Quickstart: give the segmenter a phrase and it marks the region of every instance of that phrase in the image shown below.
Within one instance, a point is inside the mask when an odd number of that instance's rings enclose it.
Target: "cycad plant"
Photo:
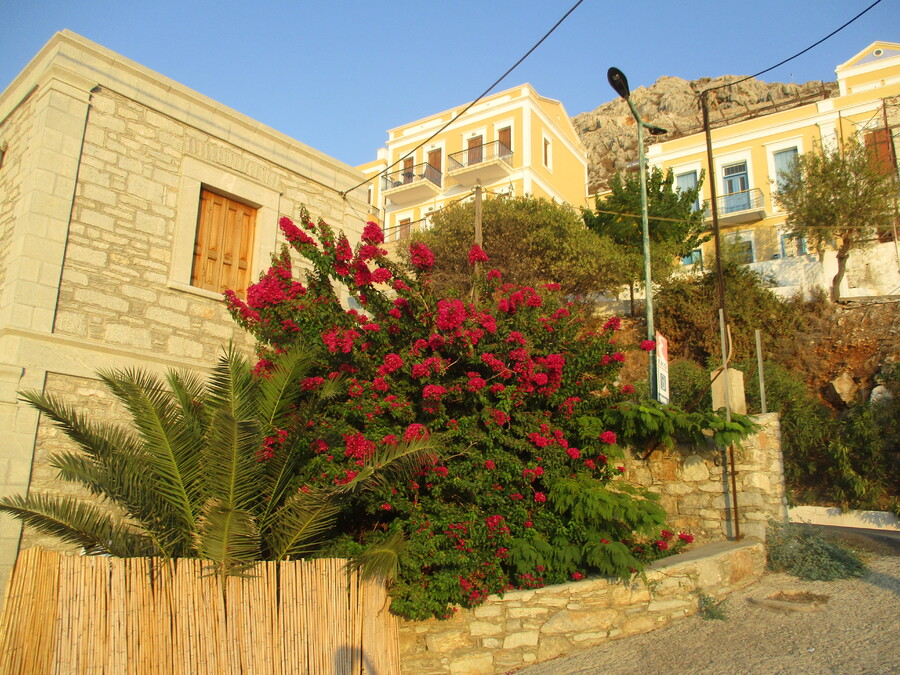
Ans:
[[[415,467],[429,453],[426,442],[402,443],[376,451],[356,477],[345,485],[315,488],[304,483],[302,467],[311,453],[304,429],[342,384],[334,379],[311,391],[302,384],[314,361],[313,352],[301,344],[286,351],[263,378],[254,374],[250,363],[232,347],[223,354],[207,384],[195,374],[171,370],[164,379],[138,370],[106,371],[98,375],[132,417],[130,425],[101,424],[51,395],[35,391],[25,392],[22,397],[54,422],[81,450],[56,453],[50,460],[62,480],[83,485],[98,501],[34,493],[0,500],[0,508],[38,530],[83,547],[86,552],[120,557],[155,556],[163,558],[196,557],[210,560],[217,574],[240,574],[258,560],[282,560],[313,555],[334,533],[335,517],[350,501],[347,494]],[[366,565],[385,575],[384,561],[396,561],[395,552],[380,550],[363,557]]]

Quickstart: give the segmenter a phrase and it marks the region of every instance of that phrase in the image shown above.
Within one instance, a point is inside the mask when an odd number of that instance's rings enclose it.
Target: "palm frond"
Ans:
[[[186,553],[184,535],[180,527],[179,515],[172,510],[166,501],[157,499],[153,481],[149,481],[140,458],[115,455],[101,462],[85,455],[66,453],[59,453],[50,456],[48,463],[59,470],[59,477],[63,480],[79,483],[106,502],[114,504],[123,514],[136,523],[152,541],[162,555],[173,556]]]
[[[332,527],[335,517],[340,509],[339,505],[331,500],[328,493],[311,489],[309,492],[298,492],[285,501],[284,505],[274,513],[264,525],[263,536],[268,552],[267,558],[280,561],[288,558],[308,555],[316,550],[322,541],[322,535]]]
[[[210,420],[204,450],[205,480],[210,496],[216,498],[228,509],[252,511],[261,498],[266,467],[257,459],[257,452],[261,449],[263,437],[258,419],[257,392],[249,364],[231,347],[215,367],[208,389]]]
[[[160,542],[164,539],[174,542],[171,532],[178,517],[168,503],[158,498],[152,467],[147,463],[146,456],[133,431],[115,425],[93,422],[87,415],[81,414],[58,397],[36,391],[26,391],[21,396],[57,426],[83,451],[83,455],[63,453],[51,457],[51,464],[60,470],[60,477],[66,480],[79,482],[95,494],[101,494],[143,525],[151,536]]]
[[[401,531],[396,531],[384,540],[368,547],[360,554],[349,561],[348,567],[360,571],[363,578],[379,581],[389,582],[395,578],[399,569],[399,559],[408,544]]]
[[[269,374],[268,378],[263,378],[259,383],[260,394],[259,399],[259,415],[261,423],[267,428],[281,427],[285,418],[296,398],[302,381],[314,363],[315,351],[302,342],[292,346],[284,353],[279,356],[276,366]]]
[[[358,489],[370,489],[389,482],[412,480],[416,472],[425,464],[432,464],[438,459],[434,451],[434,442],[427,440],[417,440],[378,448],[366,461],[365,465],[353,479],[345,484],[332,489],[338,493],[352,492]]]
[[[80,413],[56,396],[35,390],[20,392],[20,397],[46,416],[86,453],[99,460],[117,454],[138,454],[139,450],[134,433],[124,428],[109,424],[99,424],[91,421],[87,416]]]
[[[150,472],[147,480],[152,480],[156,491],[180,517],[185,535],[194,530],[203,494],[199,490],[202,468],[198,443],[202,442],[193,432],[190,425],[180,413],[180,407],[169,389],[154,375],[137,370],[119,371],[101,371],[99,376],[130,412],[134,426],[141,440],[141,447]]]
[[[32,494],[25,496],[18,495],[0,499],[0,511],[11,514],[42,533],[57,537],[63,541],[81,546],[94,553],[107,553],[119,557],[132,557],[158,554],[151,540],[137,531],[131,526],[95,505],[70,497],[59,497],[42,494]]]
[[[216,572],[221,575],[240,575],[255,564],[260,558],[259,535],[252,515],[248,512],[231,508],[216,500],[211,500],[204,508],[196,535],[196,549],[201,556],[213,562]]]

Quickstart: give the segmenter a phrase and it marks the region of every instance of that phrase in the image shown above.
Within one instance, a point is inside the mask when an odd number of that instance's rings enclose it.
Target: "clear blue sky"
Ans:
[[[201,2],[193,0],[0,0],[0,87],[5,87],[56,31],[67,28],[353,166],[374,158],[389,129],[474,99],[522,55],[574,4],[575,0],[399,0],[359,1],[256,0]],[[606,69],[614,64],[627,74],[633,90],[666,75],[690,78],[753,74],[803,49],[853,17],[874,0],[755,0],[748,2],[668,2],[648,0],[586,0],[497,90],[529,81],[542,95],[562,101],[570,115],[590,110],[615,97],[606,81]],[[876,40],[900,41],[900,0],[882,0],[881,4],[814,50],[762,78],[767,81],[834,80],[834,67]]]

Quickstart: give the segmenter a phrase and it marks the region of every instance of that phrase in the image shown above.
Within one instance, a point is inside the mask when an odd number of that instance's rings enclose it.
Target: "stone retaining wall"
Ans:
[[[718,542],[659,561],[647,569],[647,584],[638,579],[631,583],[599,578],[530,590],[509,592],[503,597],[491,596],[484,605],[471,610],[460,610],[451,619],[444,621],[400,622],[400,640],[402,672],[418,675],[445,674],[477,675],[504,672],[599,645],[607,641],[653,630],[674,620],[697,612],[699,592],[721,599],[733,591],[756,581],[764,572],[765,552],[763,544],[755,539],[739,542]]]
[[[699,543],[718,541],[735,536],[731,504],[731,477],[725,452],[711,445],[706,447],[678,446],[670,450],[657,450],[646,459],[630,457],[625,460],[625,477],[629,482],[649,488],[661,496],[661,504],[668,514],[668,521],[673,528],[691,533]],[[776,413],[752,416],[762,429],[735,448],[738,521],[741,535],[764,539],[766,523],[771,518],[782,520],[788,516],[784,482],[779,419]]]

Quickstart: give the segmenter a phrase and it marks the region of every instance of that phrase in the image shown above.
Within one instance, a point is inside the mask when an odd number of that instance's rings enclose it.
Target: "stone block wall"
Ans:
[[[125,425],[130,418],[127,412],[101,381],[96,379],[48,373],[46,377],[45,391],[50,392],[65,404],[72,407],[95,423]],[[38,424],[34,449],[34,456],[29,485],[30,492],[80,498],[96,503],[87,490],[76,484],[62,481],[57,478],[57,470],[50,465],[49,459],[54,453],[78,451],[77,446],[59,428],[42,415]],[[40,533],[24,525],[20,545],[21,549],[40,546],[48,550],[69,551],[79,550],[78,546],[61,542],[58,538]]]
[[[733,537],[735,533],[731,503],[731,475],[726,453],[710,445],[705,447],[677,446],[670,450],[657,450],[644,459],[632,455],[624,461],[626,479],[635,484],[646,487],[657,493],[673,527],[693,534],[698,542],[711,542]],[[759,431],[734,448],[737,492],[738,524],[742,535],[764,539],[766,522],[771,518],[783,520],[787,514],[778,414],[752,416],[761,427]]]
[[[457,611],[451,619],[444,621],[400,622],[401,672],[418,675],[482,675],[500,673],[600,645],[607,641],[654,630],[676,619],[696,613],[700,592],[720,599],[758,579],[765,568],[765,551],[762,543],[754,539],[741,542],[720,542],[659,561],[647,569],[647,584],[639,580],[627,582],[598,578],[530,590],[509,592],[502,597],[492,596],[479,608]]]
[[[313,214],[339,226],[344,223],[346,206],[336,190],[329,190],[247,150],[160,113],[139,102],[102,87],[92,93],[54,327],[57,333],[211,364],[230,339],[249,346],[249,339],[232,321],[219,298],[183,283],[173,288],[178,210],[185,207],[182,199],[198,201],[199,194],[182,195],[186,161],[190,158],[224,183],[213,188],[234,190],[231,175],[278,198],[278,212],[265,219],[258,217],[256,227],[269,230],[266,236],[276,247],[283,241],[277,226],[278,215],[296,216],[301,204],[307,204]],[[253,260],[254,269],[265,269],[271,248]]]
[[[282,240],[277,225],[280,215],[296,217],[301,204],[356,242],[364,225],[365,189],[353,189],[363,178],[361,172],[66,30],[54,37],[0,96],[0,148],[6,149],[0,176],[0,433],[0,497],[46,487],[54,474],[44,459],[58,439],[32,408],[16,400],[18,389],[39,389],[69,397],[78,406],[94,410],[100,399],[94,377],[98,369],[130,367],[159,372],[169,367],[208,371],[229,341],[249,349],[253,341],[233,323],[219,294],[190,285],[200,192],[206,187],[253,206],[258,211],[251,260],[251,279],[264,269]],[[20,537],[19,522],[0,514],[0,587],[14,562]]]

